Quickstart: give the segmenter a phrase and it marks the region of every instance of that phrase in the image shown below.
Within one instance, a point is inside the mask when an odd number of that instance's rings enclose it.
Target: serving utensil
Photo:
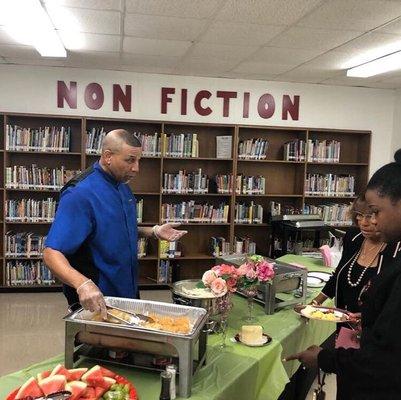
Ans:
[[[106,305],[108,315],[123,323],[131,325],[140,325],[144,323],[155,323],[154,319],[150,317],[143,314],[137,313],[112,306]]]

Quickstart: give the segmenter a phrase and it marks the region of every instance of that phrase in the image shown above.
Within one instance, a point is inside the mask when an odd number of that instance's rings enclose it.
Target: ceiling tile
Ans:
[[[44,66],[48,66],[52,67],[53,66],[62,67],[66,65],[66,59],[62,59],[43,58],[33,59],[19,58],[15,58],[11,57],[6,59],[6,62],[10,64],[23,65],[31,65]]]
[[[335,85],[348,86],[366,87],[370,87],[371,84],[376,82],[378,81],[377,77],[376,79],[368,78],[361,78],[349,77],[342,75],[324,80],[320,83]]]
[[[312,69],[329,70],[344,70],[344,65],[349,59],[350,55],[349,53],[345,53],[338,51],[330,51],[315,58],[303,64],[303,66],[308,67]]]
[[[380,0],[330,0],[322,3],[322,5],[306,16],[297,23],[298,26],[319,28],[324,29],[341,29],[361,31],[366,31],[377,27],[401,15],[401,8],[399,2]]]
[[[232,71],[237,73],[254,74],[259,74],[257,75],[263,74],[274,75],[283,73],[289,70],[295,68],[296,64],[283,65],[275,64],[271,64],[264,62],[251,62],[245,61],[247,62],[243,62]]]
[[[82,45],[77,48],[75,41],[75,34],[70,41],[70,33],[65,31],[58,31],[64,45],[68,50],[93,51],[118,52],[120,51],[120,45],[121,37],[117,35],[106,35],[83,33],[77,33],[77,34]]]
[[[205,0],[199,1],[177,0],[145,0],[147,1],[139,0],[126,0],[126,12],[131,13],[165,16],[199,18],[199,19],[210,18],[215,14],[216,10],[223,2],[222,0]]]
[[[69,52],[68,57],[66,60],[66,65],[74,67],[91,68],[98,68],[105,69],[114,67],[122,62],[119,53],[111,52],[79,52],[73,51],[75,52]]]
[[[206,59],[207,58],[186,58],[183,60],[181,60],[174,71],[183,74],[203,74],[201,73],[210,74],[220,74],[229,71],[234,67],[236,62],[232,60]]]
[[[284,1],[280,0],[228,0],[222,9],[217,13],[216,20],[248,23],[264,24],[271,24],[290,25],[315,8],[322,0],[288,0]]]
[[[40,59],[41,57],[34,47],[30,46],[14,45],[0,45],[0,56],[3,56],[5,58],[11,57],[13,58],[36,59]]]
[[[301,82],[314,83],[318,83],[326,79],[340,75],[344,76],[344,72],[336,70],[329,70],[313,69],[307,66],[301,66],[285,73],[281,74],[274,79],[280,81]]]
[[[124,29],[126,35],[145,38],[158,39],[164,39],[190,41],[194,40],[206,26],[206,21],[197,19],[153,16],[134,14],[126,14]]]
[[[159,68],[167,68],[171,69],[175,67],[179,61],[181,57],[165,56],[139,55],[127,54],[123,54],[121,60],[121,65],[139,67],[144,68],[153,66]]]
[[[117,70],[122,71],[126,71],[142,73],[161,74],[167,74],[171,75],[172,73],[172,67],[161,67],[153,65],[144,66],[136,65],[127,65],[123,64],[125,65],[120,65],[115,68]]]
[[[271,64],[282,64],[280,65],[299,64],[305,62],[319,55],[321,52],[316,50],[312,50],[294,49],[279,47],[262,47],[251,57],[250,61],[267,62]]]
[[[286,26],[257,26],[250,24],[215,22],[208,29],[201,37],[198,41],[209,43],[251,46],[257,46],[265,44],[278,34],[284,30]]]
[[[107,34],[120,34],[120,19],[121,13],[116,11],[104,11],[62,7],[63,11],[68,14],[71,14],[76,21],[78,29],[81,32]],[[55,19],[54,22],[56,29],[63,29],[63,21]]]
[[[13,44],[17,44],[17,42],[6,32],[4,28],[0,27],[0,44],[8,44],[12,45]]]
[[[298,49],[314,50],[322,52],[330,50],[354,38],[360,34],[356,31],[338,30],[327,30],[296,27],[292,27],[287,30],[268,43],[269,46],[293,48]]]
[[[259,48],[256,46],[241,46],[227,45],[207,43],[197,43],[191,48],[190,53],[190,57],[200,58],[204,57],[210,59],[231,60],[235,60],[238,62],[243,59],[248,57]]]
[[[259,80],[270,81],[274,79],[275,75],[270,75],[266,73],[264,74],[251,74],[239,73],[231,72],[221,73],[220,77],[225,78],[234,79],[255,80]]]
[[[57,0],[57,4],[68,7],[73,7],[90,9],[107,10],[120,10],[121,4],[121,0]],[[45,4],[52,4],[56,0],[45,0]]]
[[[377,32],[382,33],[387,33],[401,35],[401,19],[398,19],[398,20],[389,24],[384,27],[377,30]]]
[[[381,33],[367,33],[360,37],[354,39],[347,43],[340,46],[335,50],[342,51],[352,51],[359,50],[368,51],[377,48],[389,45],[396,43],[401,43],[401,35],[397,35]]]
[[[127,53],[160,56],[181,56],[185,54],[185,53],[192,44],[190,41],[161,40],[157,39],[148,39],[131,37],[125,36],[123,42],[123,51]]]

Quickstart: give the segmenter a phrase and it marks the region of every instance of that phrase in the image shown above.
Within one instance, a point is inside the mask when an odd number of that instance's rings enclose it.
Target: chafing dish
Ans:
[[[176,357],[178,361],[179,385],[179,395],[183,397],[189,397],[191,393],[192,375],[194,371],[194,361],[199,368],[205,360],[207,335],[202,330],[208,318],[206,310],[202,308],[150,301],[109,297],[105,297],[107,305],[129,311],[146,315],[150,313],[177,317],[186,315],[190,321],[190,332],[186,334],[174,333],[151,329],[144,326],[135,326],[95,321],[91,320],[93,313],[82,309],[73,312],[64,317],[65,325],[65,368],[72,368],[79,357],[85,354],[81,349],[81,345],[89,345],[94,348],[120,350],[124,350],[141,354],[147,353],[149,354]]]

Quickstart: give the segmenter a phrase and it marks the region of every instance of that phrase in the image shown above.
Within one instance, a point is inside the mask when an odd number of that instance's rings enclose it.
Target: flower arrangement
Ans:
[[[237,268],[234,266],[225,264],[217,265],[206,271],[202,276],[202,280],[198,285],[198,287],[209,288],[217,296],[221,296],[229,292],[234,292],[238,289],[242,290],[263,283],[271,282],[274,276],[274,271],[273,264],[267,261],[264,257],[258,255],[254,255],[249,257],[247,261]]]

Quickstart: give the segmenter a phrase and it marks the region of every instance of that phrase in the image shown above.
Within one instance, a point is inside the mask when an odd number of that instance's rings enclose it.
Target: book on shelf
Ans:
[[[350,197],[355,196],[355,177],[351,175],[339,175],[328,173],[330,174],[315,174],[307,173],[305,181],[305,195],[310,196],[333,196]]]
[[[235,203],[235,223],[250,224],[263,224],[263,208],[260,204],[255,204],[253,201],[248,204],[246,203]]]
[[[306,144],[305,140],[299,139],[295,139],[297,140],[290,141],[284,144],[284,160],[286,161],[290,161],[301,162],[305,161]]]
[[[9,200],[6,200],[5,207],[5,220],[8,222],[52,222],[54,219],[57,203],[54,198],[49,197],[49,198],[42,200],[37,200],[30,198],[25,198],[18,200],[13,199]]]
[[[5,285],[8,286],[35,285],[54,285],[56,281],[54,276],[46,266],[42,260],[29,260],[25,261],[13,260],[11,261],[7,261],[5,275]]]
[[[159,240],[159,247],[158,245],[159,253],[159,258],[162,259],[181,257],[182,253],[180,247],[181,247],[179,241],[176,241],[170,242],[166,240]]]
[[[60,127],[52,126],[48,126],[36,128],[26,128],[15,125],[10,125],[6,124],[6,150],[12,151],[51,152],[70,152],[71,136],[71,128],[62,126]]]
[[[216,158],[221,159],[227,159],[232,157],[232,136],[228,135],[229,136],[216,136]]]
[[[241,159],[262,160],[266,159],[269,144],[267,140],[262,138],[253,138],[251,139],[243,139],[239,141],[238,148],[238,158]]]
[[[317,214],[326,224],[333,225],[348,226],[352,225],[352,221],[350,217],[350,208],[351,204],[330,203],[330,204],[317,205],[307,204],[304,205],[304,214]]]
[[[164,132],[162,141],[163,149],[163,155],[169,157],[182,157],[195,158],[199,157],[199,145],[197,137],[197,134],[193,133],[183,134],[165,134]]]
[[[134,134],[140,141],[142,145],[142,156],[148,157],[152,157],[161,156],[161,134],[156,132],[153,134],[144,134],[140,132],[134,132]]]
[[[229,240],[227,240],[223,237],[211,237],[211,245],[212,255],[215,257],[223,256],[227,255],[231,253],[231,245]]]
[[[137,254],[138,258],[142,258],[146,256],[147,254],[147,246],[148,242],[147,238],[141,237],[142,238],[138,238],[137,247]]]
[[[137,223],[142,223],[143,221],[143,208],[144,200],[142,199],[138,199],[136,205]]]
[[[160,284],[167,284],[172,282],[172,266],[169,260],[160,260],[158,265],[157,272],[157,283]]]
[[[193,172],[189,173],[185,170],[180,170],[176,173],[167,173],[167,172],[163,174],[163,185],[162,192],[166,194],[203,194],[208,193],[209,189],[209,180],[207,175],[202,173],[202,169],[200,168]]]
[[[236,194],[241,194],[256,195],[265,194],[266,188],[266,178],[260,175],[258,176],[249,176],[238,174],[236,181]]]
[[[256,244],[251,238],[247,237],[235,237],[234,240],[235,247],[234,252],[236,254],[250,254],[248,255],[256,254]]]
[[[193,200],[188,201],[184,201],[180,203],[166,203],[162,204],[162,222],[176,222],[187,223],[191,222],[198,223],[228,223],[229,205],[221,202],[218,206],[211,204],[198,204]]]
[[[220,194],[231,194],[233,191],[234,182],[234,178],[232,174],[217,174],[212,180],[216,192]]]
[[[6,173],[5,186],[9,189],[24,189],[47,190],[59,190],[70,180],[81,172],[80,170],[70,170],[62,166],[58,168],[39,167],[35,164],[28,166],[21,166],[15,165],[6,167]]]
[[[307,146],[307,162],[316,162],[339,163],[340,159],[341,143],[335,140],[324,140],[320,141],[315,139],[308,139]]]
[[[270,201],[269,205],[270,215],[272,217],[276,217],[282,215],[299,215],[303,213],[303,210],[294,206],[290,204],[283,204],[280,202],[274,201]]]
[[[30,232],[19,232],[7,231],[5,237],[5,257],[37,257],[42,256],[45,242],[46,236]]]
[[[99,128],[92,128],[85,133],[87,133],[86,138],[86,154],[93,155],[99,155],[101,154],[101,150],[102,144],[104,138],[107,133],[104,128],[105,127],[101,127]]]

